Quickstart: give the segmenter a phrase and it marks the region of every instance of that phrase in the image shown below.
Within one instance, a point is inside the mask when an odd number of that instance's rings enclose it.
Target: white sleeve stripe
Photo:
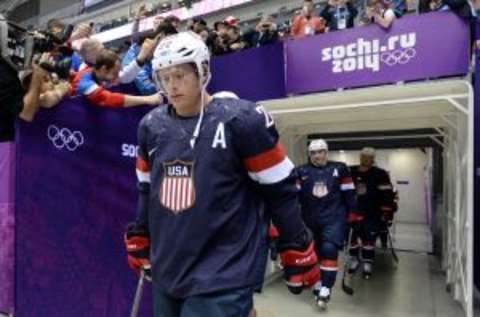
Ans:
[[[354,190],[355,188],[354,184],[352,183],[344,183],[346,184],[341,184],[341,190],[343,191],[350,190]]]
[[[327,271],[338,271],[338,267],[330,267],[320,266],[320,270]]]
[[[137,178],[139,182],[143,182],[150,183],[150,173],[148,172],[143,172],[138,169],[136,169],[136,172]]]
[[[283,161],[267,169],[263,170],[259,172],[249,172],[249,176],[255,181],[261,184],[273,184],[281,181],[288,177],[294,168],[294,165],[287,156]]]
[[[134,81],[141,68],[137,63],[135,59],[122,69],[119,75],[119,82],[122,83],[130,83],[130,82]]]
[[[89,95],[93,93],[93,92],[99,88],[100,87],[96,84],[95,84],[93,85],[92,85],[86,89],[84,93],[85,95]]]

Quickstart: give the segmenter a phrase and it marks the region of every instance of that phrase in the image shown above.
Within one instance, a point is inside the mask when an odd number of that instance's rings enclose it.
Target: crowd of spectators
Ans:
[[[123,49],[113,47],[107,48],[99,41],[91,37],[96,30],[93,24],[81,23],[75,27],[67,43],[69,50],[74,53],[65,54],[65,50],[60,47],[55,48],[47,54],[41,55],[36,65],[53,63],[58,66],[65,60],[69,61],[66,72],[54,71],[45,71],[45,68],[35,66],[32,71],[24,73],[21,79],[24,91],[28,92],[23,100],[17,100],[18,104],[25,105],[17,112],[23,120],[31,121],[40,107],[53,107],[67,96],[84,96],[95,105],[109,107],[127,107],[139,105],[157,105],[165,100],[158,92],[159,82],[155,81],[152,71],[151,59],[156,46],[164,37],[187,29],[198,34],[205,42],[214,56],[219,56],[282,41],[344,30],[365,25],[376,24],[385,29],[390,28],[395,21],[412,10],[411,0],[336,0],[329,0],[318,8],[312,0],[304,0],[301,11],[293,16],[288,23],[283,22],[278,25],[273,15],[263,15],[255,26],[245,29],[234,16],[230,16],[209,26],[203,18],[195,18],[184,23],[174,16],[155,16],[153,30],[146,33],[139,33],[140,21],[152,14],[142,6],[133,18],[133,26],[130,38]],[[465,0],[419,0],[418,7],[414,11],[420,13],[451,10],[467,20],[475,15],[475,9]],[[120,84],[134,84],[139,95],[129,95],[111,91],[111,87]],[[48,26],[50,32],[62,32],[66,26],[58,20],[52,20]]]

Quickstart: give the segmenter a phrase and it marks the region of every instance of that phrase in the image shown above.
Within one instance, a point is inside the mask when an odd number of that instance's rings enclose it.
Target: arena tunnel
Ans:
[[[463,80],[439,80],[441,81],[393,85],[316,94],[262,102],[274,118],[290,155],[296,164],[302,164],[308,161],[307,145],[310,139],[323,138],[329,143],[329,158],[352,164],[358,164],[358,151],[365,146],[374,146],[377,151],[377,164],[390,171],[392,181],[399,191],[399,209],[396,222],[392,229],[394,244],[400,255],[400,262],[396,265],[388,251],[380,254],[377,280],[364,281],[359,277],[353,277],[354,288],[360,288],[358,296],[352,300],[345,296],[337,300],[342,304],[332,305],[332,310],[342,316],[350,311],[356,311],[362,316],[379,315],[404,316],[408,313],[417,316],[472,316],[473,260],[472,250],[473,238],[473,92],[470,84]],[[270,296],[266,294],[258,297],[260,309],[273,313]],[[308,315],[313,307],[303,305],[298,316]],[[278,270],[274,264],[270,264],[269,274],[273,274]],[[367,304],[363,306],[353,306],[363,301]],[[336,294],[341,294],[341,288],[337,286]],[[377,306],[373,298],[381,299]],[[456,303],[447,294],[447,290],[451,294]],[[302,301],[308,301],[309,293]],[[438,274],[443,269],[447,274]]]

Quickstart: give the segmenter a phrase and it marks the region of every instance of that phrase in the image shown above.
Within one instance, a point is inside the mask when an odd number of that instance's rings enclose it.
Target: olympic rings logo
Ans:
[[[84,144],[84,138],[83,134],[79,131],[72,131],[67,128],[60,128],[54,125],[50,125],[47,131],[47,135],[49,139],[55,147],[59,150],[65,148],[70,151],[75,151],[79,147]]]
[[[403,65],[407,63],[413,58],[416,56],[416,50],[413,48],[408,48],[406,49],[398,49],[391,52],[386,52],[382,53],[380,58],[381,58],[382,63],[383,63],[389,66],[393,66],[398,64],[402,64]]]

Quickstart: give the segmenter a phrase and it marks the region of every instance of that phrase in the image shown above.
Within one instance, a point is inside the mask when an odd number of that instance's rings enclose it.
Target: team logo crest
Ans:
[[[160,203],[175,214],[178,214],[192,207],[195,203],[195,188],[193,178],[194,162],[185,162],[178,160],[171,162],[167,162],[163,164],[164,170],[164,174],[162,182],[160,186],[159,197]]]
[[[316,182],[313,187],[312,193],[313,195],[314,196],[318,198],[322,198],[329,194],[328,189],[325,183],[323,182]]]
[[[359,183],[356,185],[357,195],[361,196],[367,194],[367,187],[365,183]]]

